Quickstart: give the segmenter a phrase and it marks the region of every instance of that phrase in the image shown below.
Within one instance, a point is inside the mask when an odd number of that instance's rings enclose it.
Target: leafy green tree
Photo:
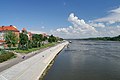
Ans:
[[[34,34],[32,37],[33,47],[39,47],[40,38],[39,34]]]
[[[28,45],[27,47],[28,43],[28,36],[26,34],[22,33],[21,32],[19,38],[20,36],[19,47],[19,48],[24,49],[28,49]]]
[[[45,35],[43,38],[43,41],[46,41],[47,39],[47,37]]]
[[[4,36],[6,44],[7,44],[10,49],[12,45],[13,46],[15,47],[18,42],[18,38],[16,34],[14,32],[10,31],[9,31],[7,32],[6,32]]]
[[[49,36],[48,42],[52,43],[53,42],[57,42],[57,40],[55,36],[51,35],[52,36]]]
[[[41,34],[39,34],[39,40],[40,42],[43,41],[43,35]]]
[[[44,44],[42,43],[44,40],[44,36],[41,34],[39,34],[39,47],[42,45]]]
[[[28,44],[27,45],[30,50],[32,47],[32,41],[30,40],[28,40]]]
[[[63,38],[59,38],[60,41],[63,41]]]
[[[52,43],[53,42],[51,37],[49,37],[48,42]]]

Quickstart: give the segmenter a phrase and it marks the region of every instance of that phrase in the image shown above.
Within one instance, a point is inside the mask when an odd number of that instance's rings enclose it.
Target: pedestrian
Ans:
[[[24,59],[26,57],[24,56],[21,58]]]

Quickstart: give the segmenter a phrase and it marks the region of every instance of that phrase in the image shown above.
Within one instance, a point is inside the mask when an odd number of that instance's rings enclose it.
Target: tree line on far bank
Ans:
[[[29,39],[27,34],[22,32],[22,33],[19,34],[19,39],[17,36],[14,32],[10,31],[6,32],[4,37],[5,39],[5,41],[7,45],[9,48],[14,47],[16,47],[21,50],[27,50],[28,49],[42,47],[40,46],[44,45],[45,41],[47,43],[49,43],[60,41],[64,39],[56,37],[52,35],[51,35],[48,37],[44,36],[41,34],[33,34],[31,39]]]
[[[92,38],[80,39],[81,40],[98,40],[111,41],[120,41],[120,35],[113,37],[102,37]]]

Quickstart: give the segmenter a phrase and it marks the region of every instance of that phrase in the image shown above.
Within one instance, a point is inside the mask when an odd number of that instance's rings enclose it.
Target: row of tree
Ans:
[[[119,36],[111,37],[103,37],[91,38],[81,39],[84,40],[98,40],[111,41],[120,41],[120,34]]]
[[[5,36],[5,41],[9,48],[11,48],[13,46],[14,47],[18,46],[18,49],[26,50],[27,49],[41,47],[42,44],[43,46],[45,41],[50,43],[55,42],[57,42],[59,40],[64,40],[61,38],[59,38],[52,35],[48,37],[44,36],[41,34],[34,34],[32,35],[32,39],[28,39],[28,35],[27,34],[22,32],[22,34],[21,32],[18,38],[17,36],[14,32],[10,31],[9,31],[5,34],[4,38]]]

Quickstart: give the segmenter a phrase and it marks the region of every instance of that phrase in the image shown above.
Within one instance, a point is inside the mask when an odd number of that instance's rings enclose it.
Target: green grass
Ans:
[[[44,48],[51,47],[57,44],[58,43],[50,43],[46,44],[38,48],[34,48],[26,50],[15,50],[15,52],[20,53],[26,53],[26,54],[34,51],[39,50]]]

